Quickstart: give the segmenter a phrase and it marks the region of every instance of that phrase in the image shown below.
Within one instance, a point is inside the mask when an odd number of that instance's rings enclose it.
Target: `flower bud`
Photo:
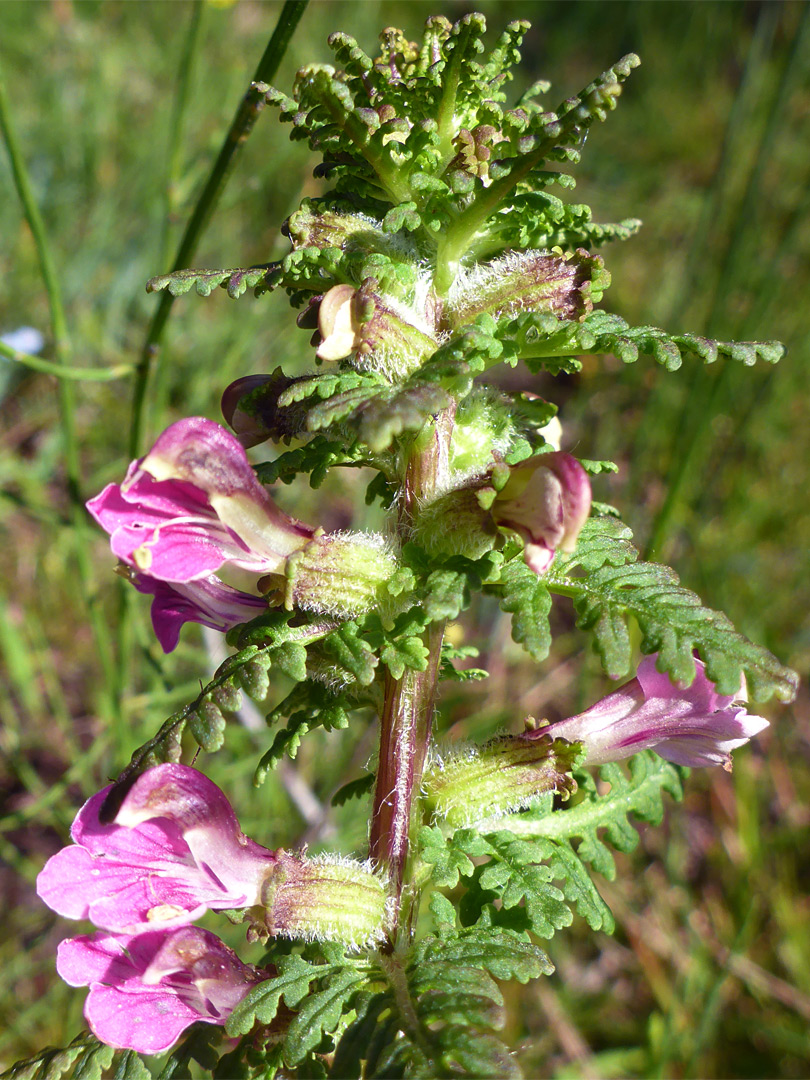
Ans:
[[[221,400],[221,410],[224,418],[235,433],[242,446],[247,449],[269,439],[276,441],[287,440],[300,434],[305,428],[307,406],[297,403],[283,407],[278,406],[279,396],[298,380],[285,375],[279,366],[272,374],[259,374],[243,377],[230,384],[223,393]]]
[[[484,312],[495,317],[516,315],[523,311],[548,312],[561,319],[576,320],[591,311],[610,281],[602,259],[582,249],[566,255],[558,248],[551,252],[533,249],[520,253],[510,253],[489,263],[458,275],[447,299],[446,317],[453,326],[465,325]]]
[[[512,468],[507,482],[498,492],[491,506],[492,517],[498,526],[516,532],[524,541],[524,558],[529,567],[539,575],[549,568],[557,550],[572,551],[581,530],[590,513],[591,489],[588,475],[576,459],[564,452],[552,452],[527,459]]]
[[[473,560],[480,559],[495,546],[498,534],[490,515],[479,500],[479,490],[470,487],[455,491],[449,492],[422,506],[416,524],[415,538],[430,556],[460,555]]]
[[[438,818],[443,819],[452,827],[461,827],[523,809],[542,793],[556,792],[566,797],[577,787],[570,773],[581,755],[578,746],[560,739],[536,741],[523,736],[498,738],[479,748],[467,748],[446,759],[438,761],[425,773],[422,784],[426,806]]]
[[[299,209],[286,222],[284,232],[288,235],[295,250],[311,247],[322,249],[337,248],[344,250],[377,252],[395,248],[390,235],[383,232],[379,222],[367,215],[343,213],[335,210],[319,208],[312,201],[304,199]]]
[[[323,360],[338,360],[355,353],[357,366],[381,371],[385,376],[402,378],[416,370],[438,347],[427,312],[375,292],[378,283],[369,277],[358,290],[345,284],[335,286],[324,295],[320,305],[318,325],[322,340],[316,354]]]
[[[368,865],[325,856],[312,859],[303,859],[281,851],[278,864],[267,876],[259,908],[252,910],[252,935],[258,937],[271,935],[312,940],[335,940],[354,947],[366,946],[383,940],[390,903],[386,883],[371,871]]]

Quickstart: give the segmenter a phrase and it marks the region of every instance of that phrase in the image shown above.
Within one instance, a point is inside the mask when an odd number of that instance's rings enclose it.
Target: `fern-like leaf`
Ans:
[[[682,796],[682,769],[646,750],[629,760],[629,776],[623,768],[614,763],[603,766],[599,775],[611,786],[608,792],[600,794],[592,776],[584,772],[577,774],[581,796],[575,804],[552,812],[550,799],[542,799],[531,809],[509,819],[508,828],[514,835],[533,839],[553,866],[555,857],[563,861],[554,867],[560,880],[571,858],[573,840],[579,841],[575,857],[581,862],[589,863],[592,868],[610,881],[616,876],[615,862],[607,844],[622,852],[632,851],[638,843],[638,833],[628,816],[650,824],[660,824],[664,813],[663,795],[667,793],[678,801]],[[545,847],[546,840],[554,846]]]
[[[33,1057],[16,1063],[0,1075],[0,1080],[73,1080],[99,1080],[112,1064],[115,1056],[115,1049],[100,1042],[93,1034],[81,1033],[65,1048],[47,1048]],[[143,1075],[133,1071],[133,1080],[140,1080]]]
[[[431,935],[416,944],[408,955],[397,954],[381,958],[375,982],[386,984],[375,993],[366,994],[355,1002],[357,1017],[342,1034],[329,1075],[333,1077],[519,1077],[518,1067],[497,1034],[506,1023],[502,994],[494,979],[527,981],[546,975],[554,969],[541,949],[511,932],[489,927],[457,931],[446,924],[440,936]]]
[[[637,551],[625,538],[628,534],[613,520],[599,517],[585,534],[583,542],[569,558],[558,559],[544,579],[550,591],[572,597],[579,627],[592,631],[605,670],[613,679],[629,673],[632,654],[627,619],[632,616],[642,632],[641,648],[644,653],[658,653],[658,669],[667,672],[675,682],[690,686],[695,674],[694,653],[698,653],[705,663],[707,676],[718,685],[719,693],[732,696],[739,692],[743,672],[754,700],[761,701],[774,694],[783,702],[794,698],[799,678],[762,647],[754,644],[737,631],[726,615],[704,606],[696,594],[681,586],[677,574],[666,565],[637,561]]]

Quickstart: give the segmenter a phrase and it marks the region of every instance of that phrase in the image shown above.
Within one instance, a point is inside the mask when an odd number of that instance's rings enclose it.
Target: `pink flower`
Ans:
[[[258,480],[238,439],[212,420],[192,416],[167,428],[145,457],[131,464],[123,484],[110,484],[86,506],[99,524],[109,532],[112,551],[126,564],[160,581],[185,582],[208,577],[226,563],[260,573],[282,572],[287,556],[309,544],[315,530],[280,511]]]
[[[38,895],[56,912],[71,919],[89,919],[101,929],[127,933],[188,924],[210,909],[248,908],[261,902],[263,884],[278,862],[278,856],[244,836],[225,794],[199,771],[179,764],[163,764],[146,771],[133,783],[112,824],[101,824],[98,814],[110,787],[93,796],[80,811],[71,829],[74,845],[64,848],[49,860],[37,878]]]
[[[157,1054],[169,1048],[186,1028],[198,1021],[221,1025],[253,986],[270,976],[244,964],[214,933],[194,927],[183,927],[169,931],[162,930],[133,935],[94,934],[62,941],[57,952],[57,972],[70,986],[90,986],[84,1012],[91,1030],[102,1042],[119,1049],[129,1049],[148,1054]]]
[[[122,571],[139,592],[153,596],[151,615],[154,631],[164,652],[169,653],[177,646],[181,627],[185,622],[192,621],[225,632],[232,627],[254,618],[267,609],[267,600],[263,597],[243,592],[224,583],[215,575],[188,582],[170,584],[126,567]]]
[[[307,545],[315,530],[291,518],[278,509],[263,486],[258,481],[238,440],[220,425],[198,416],[172,424],[159,438],[147,456],[132,464],[122,485],[111,484],[87,504],[90,513],[110,535],[112,550],[123,562],[156,579],[172,583],[185,582],[208,577],[226,563],[263,574],[282,572],[287,556]]]
[[[539,729],[526,737],[533,738],[551,737],[582,743],[586,753],[585,765],[597,765],[626,758],[645,749],[652,749],[665,759],[686,766],[722,765],[728,771],[731,767],[731,751],[744,744],[769,725],[766,719],[745,712],[746,693],[744,681],[736,697],[720,695],[705,674],[704,665],[696,660],[696,676],[690,687],[682,688],[657,671],[655,657],[648,657],[640,663],[637,676],[581,714]]]
[[[196,416],[171,425],[159,438],[147,456],[131,464],[122,485],[111,484],[86,504],[91,514],[110,535],[112,552],[139,576],[133,579],[141,591],[154,593],[155,630],[167,651],[174,646],[180,625],[189,620],[215,626],[236,624],[258,612],[243,613],[245,606],[265,607],[244,599],[251,595],[230,589],[213,576],[224,565],[248,569],[259,575],[284,573],[287,557],[309,544],[316,530],[282,513],[257,479],[237,438],[216,423]],[[178,590],[176,586],[196,582],[206,583],[193,589]],[[163,582],[176,587],[166,592],[152,582]],[[240,618],[234,616],[235,604]]]
[[[535,573],[541,574],[548,570],[557,550],[573,551],[579,534],[590,513],[591,501],[591,488],[588,475],[576,459],[566,453],[557,451],[537,455],[513,467],[508,481],[496,496],[491,508],[492,517],[497,525],[517,533],[524,540],[524,557],[527,564]]]

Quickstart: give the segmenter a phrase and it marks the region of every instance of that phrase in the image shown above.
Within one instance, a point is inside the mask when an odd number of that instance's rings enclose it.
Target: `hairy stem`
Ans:
[[[383,708],[380,720],[380,758],[375,791],[370,841],[370,857],[388,868],[397,896],[401,892],[408,853],[413,793],[420,784],[430,738],[443,626],[433,625],[427,634],[429,654],[426,670],[422,672],[406,671],[400,681],[386,675]]]
[[[430,742],[433,714],[445,623],[433,623],[425,633],[425,645],[429,653],[424,671],[407,670],[400,680],[386,674],[383,706],[380,719],[380,750],[370,835],[370,857],[388,869],[397,899],[401,896],[408,856],[414,793],[418,792]],[[407,539],[421,502],[441,488],[447,477],[449,444],[453,426],[454,411],[452,407],[436,418],[417,439],[408,461],[398,527],[401,539]]]

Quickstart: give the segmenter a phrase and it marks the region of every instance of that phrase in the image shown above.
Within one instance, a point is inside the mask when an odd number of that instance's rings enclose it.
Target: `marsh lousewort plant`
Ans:
[[[671,373],[685,364],[776,362],[784,351],[777,342],[725,342],[628,323],[598,307],[611,280],[597,248],[632,237],[639,222],[595,223],[588,207],[564,200],[590,125],[606,119],[639,59],[631,53],[554,110],[541,102],[549,87],[538,82],[512,102],[507,93],[526,24],[511,23],[487,52],[483,17],[471,13],[455,24],[431,17],[419,44],[388,28],[374,60],[344,33],[331,36],[333,62],[301,68],[290,96],[262,84],[253,89],[322,159],[315,172],[329,190],[303,202],[283,226],[291,249],[280,261],[257,268],[186,270],[152,280],[149,289],[208,295],[219,285],[232,297],[284,289],[313,342],[310,371],[249,374],[223,390],[222,412],[234,435],[209,418],[182,419],[87,506],[109,536],[122,573],[153,600],[154,631],[168,652],[188,620],[224,631],[232,653],[195,700],[174,715],[110,787],[90,800],[75,819],[72,844],[52,858],[39,876],[39,895],[62,915],[94,923],[95,932],[62,943],[57,970],[72,985],[90,986],[85,1013],[95,1035],[112,1047],[163,1052],[198,1019],[196,1059],[219,1076],[518,1077],[521,1056],[503,1040],[508,1021],[502,984],[548,978],[554,967],[542,944],[577,917],[608,933],[614,922],[591,872],[615,873],[606,843],[629,849],[636,835],[628,820],[660,822],[663,793],[678,797],[690,766],[731,766],[731,754],[767,726],[745,702],[793,698],[796,676],[687,590],[669,567],[640,560],[627,526],[591,494],[605,463],[577,459],[555,420],[556,406],[521,387],[520,373],[575,374],[582,354],[608,354],[628,363],[647,356]],[[257,783],[314,728],[379,725],[374,775],[350,780],[344,797],[370,797],[368,847],[354,859],[269,849],[243,834],[227,798],[200,772],[180,763],[184,729],[209,753],[228,747],[228,717],[239,713],[244,691],[280,726],[256,772]],[[478,745],[448,745],[433,733],[443,679],[465,679],[464,656],[444,635],[479,593],[494,599],[511,618],[512,636],[544,671],[553,646],[549,612],[556,603],[594,645],[607,677],[624,682],[579,715],[551,724],[516,714],[511,728]],[[367,495],[389,514],[384,530],[328,532],[282,513],[269,488],[304,473],[317,487],[330,469],[362,466],[374,473]],[[195,921],[226,916],[244,924],[249,945],[240,957]],[[245,451],[269,439],[277,452],[254,470]],[[276,670],[296,684],[286,698],[274,693]],[[496,368],[505,363],[516,371],[498,384]]]

